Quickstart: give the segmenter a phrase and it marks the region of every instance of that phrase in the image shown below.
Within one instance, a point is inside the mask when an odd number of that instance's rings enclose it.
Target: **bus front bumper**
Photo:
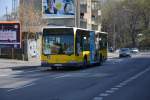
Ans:
[[[77,62],[71,63],[60,63],[62,64],[58,63],[48,63],[42,62],[41,65],[41,67],[46,67],[50,68],[48,67],[55,68],[68,68],[75,67],[79,67],[83,65],[83,63],[75,63]]]

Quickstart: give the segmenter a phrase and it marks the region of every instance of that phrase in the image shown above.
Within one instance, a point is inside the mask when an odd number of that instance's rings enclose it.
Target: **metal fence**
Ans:
[[[17,49],[19,48],[0,48],[0,58],[4,58],[15,59],[24,60],[24,53],[22,48]]]

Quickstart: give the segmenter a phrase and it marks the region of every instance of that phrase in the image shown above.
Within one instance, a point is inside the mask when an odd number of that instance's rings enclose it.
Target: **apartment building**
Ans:
[[[101,19],[101,1],[99,0],[80,0],[80,26],[81,28],[85,28],[95,30],[99,30],[100,32],[101,28],[101,22],[102,24]]]
[[[101,22],[102,24],[101,19],[101,0],[71,0],[74,1],[75,13],[74,17],[70,18],[54,18],[56,17],[50,18],[43,18],[43,16],[40,17],[42,18],[48,22],[48,25],[57,26],[66,26],[77,27],[89,29],[101,31]],[[30,2],[34,3],[35,9],[41,10],[42,14],[43,12],[43,2],[48,1],[46,0],[24,0],[25,6],[28,6],[29,2],[32,3]],[[59,1],[61,1],[61,0],[57,0]],[[23,0],[19,0],[21,1],[22,1]],[[58,1],[56,0],[54,0],[56,1]],[[19,2],[21,3],[23,2]],[[23,12],[25,12],[24,10]]]

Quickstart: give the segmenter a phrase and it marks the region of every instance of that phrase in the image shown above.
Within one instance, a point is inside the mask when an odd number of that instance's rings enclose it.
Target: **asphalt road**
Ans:
[[[150,100],[150,53],[143,53],[143,54],[132,56],[134,57],[129,58],[125,58],[117,59],[119,58],[112,59],[108,59],[102,66],[98,66],[85,69],[73,70],[67,71],[63,70],[55,71],[41,71],[38,69],[15,70],[7,69],[0,69],[0,100]]]

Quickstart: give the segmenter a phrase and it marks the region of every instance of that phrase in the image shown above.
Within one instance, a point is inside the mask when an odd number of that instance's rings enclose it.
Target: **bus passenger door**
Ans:
[[[82,38],[80,34],[77,34],[76,41],[76,59],[78,62],[82,62],[83,60],[82,46],[82,39],[80,38]]]
[[[94,32],[90,32],[90,63],[94,63],[95,59],[95,50],[96,52],[95,48],[96,50],[95,43],[95,33]]]

